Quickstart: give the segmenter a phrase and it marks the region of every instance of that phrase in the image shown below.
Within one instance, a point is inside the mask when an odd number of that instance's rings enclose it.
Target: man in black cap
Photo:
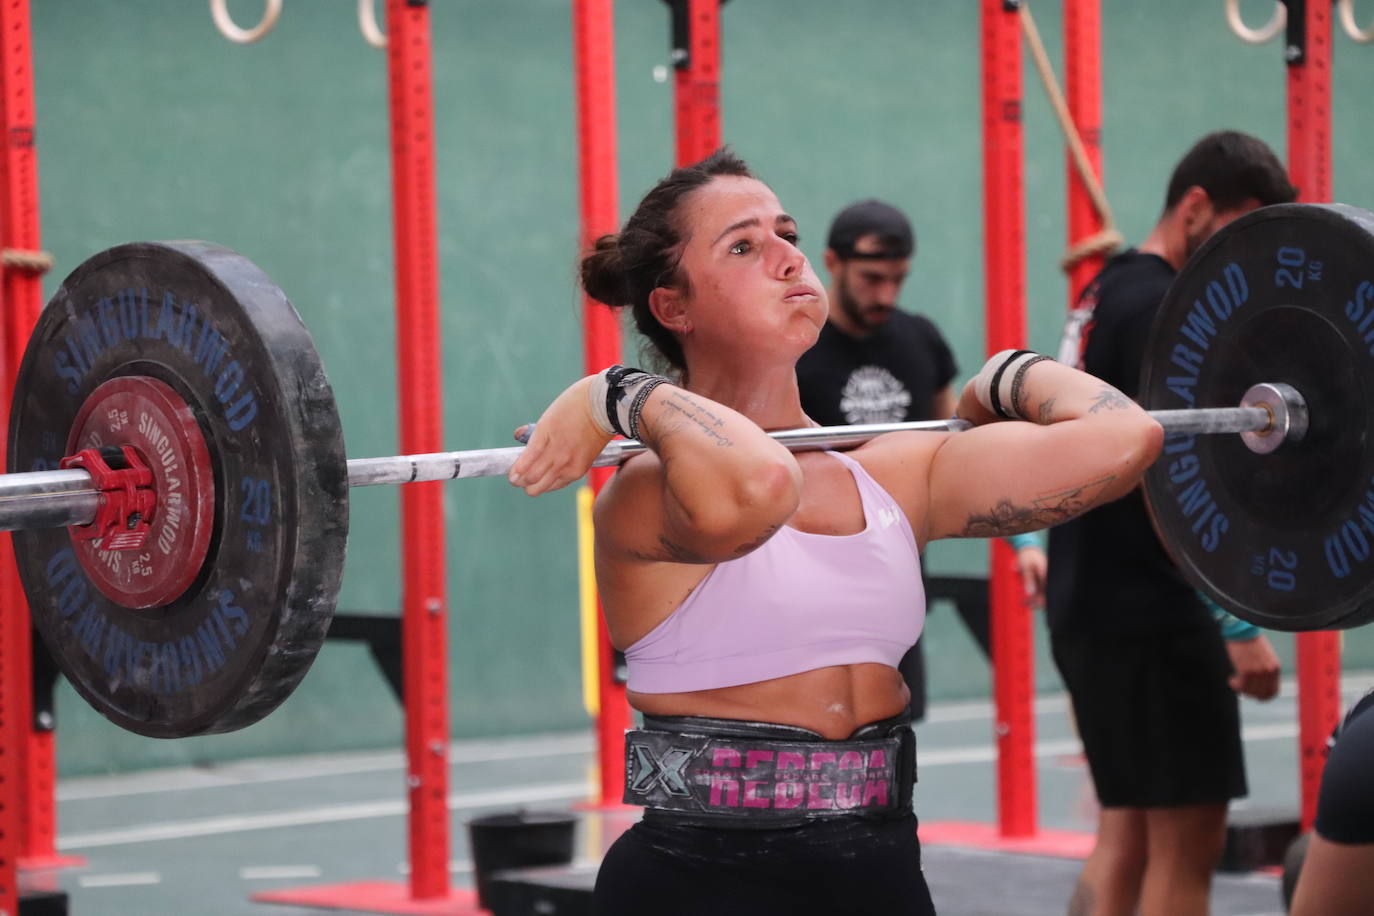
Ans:
[[[825,426],[946,418],[953,415],[956,399],[952,384],[957,369],[952,353],[936,326],[926,317],[898,310],[896,303],[914,254],[914,237],[908,220],[898,209],[874,199],[852,204],[837,215],[830,228],[824,260],[829,276],[830,317],[816,344],[797,364],[803,406],[810,417]]]
[[[836,216],[830,228],[823,260],[829,276],[830,314],[815,346],[803,356],[796,367],[803,409],[811,419],[825,426],[945,419],[953,415],[957,398],[952,383],[958,371],[952,352],[935,324],[925,317],[898,309],[897,299],[910,270],[915,247],[912,225],[899,209],[872,198],[847,207]],[[1030,599],[1038,605],[1045,580],[1045,555],[1035,535],[1022,535],[1010,540],[1017,549],[1018,565]],[[912,694],[913,718],[923,718],[925,703],[924,665],[919,643],[905,656],[900,667]],[[963,617],[986,656],[989,651],[988,618]]]

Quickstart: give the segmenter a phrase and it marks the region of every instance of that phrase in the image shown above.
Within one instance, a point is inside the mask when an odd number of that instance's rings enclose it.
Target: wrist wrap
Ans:
[[[991,357],[974,379],[975,394],[980,404],[1002,419],[1027,419],[1018,412],[1015,407],[1024,384],[1025,374],[1033,364],[1050,358],[1028,350],[1004,350]]]
[[[598,427],[608,435],[617,434],[633,439],[638,439],[640,413],[652,390],[669,379],[636,368],[614,365],[595,375],[589,390],[592,416]]]

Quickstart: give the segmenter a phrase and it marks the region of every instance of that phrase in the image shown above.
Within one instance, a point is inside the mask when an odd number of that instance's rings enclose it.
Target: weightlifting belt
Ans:
[[[696,717],[645,717],[645,727],[626,732],[626,803],[647,807],[646,815],[667,815],[671,821],[721,826],[736,822],[759,826],[775,826],[837,816],[896,816],[910,809],[915,772],[915,741],[906,716],[865,726],[847,740],[829,741],[809,730],[790,726]]]

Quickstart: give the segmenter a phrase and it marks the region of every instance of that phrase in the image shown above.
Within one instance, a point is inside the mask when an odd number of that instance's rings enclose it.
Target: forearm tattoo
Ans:
[[[962,537],[993,537],[1044,529],[1063,522],[1091,508],[1099,502],[1103,494],[1116,478],[1112,475],[1077,487],[1039,497],[1029,506],[1015,504],[1009,500],[1001,500],[986,514],[970,514]]]
[[[1116,410],[1125,409],[1132,406],[1133,402],[1118,390],[1110,386],[1105,386],[1098,394],[1096,400],[1089,409],[1089,413],[1096,413],[1101,410]]]
[[[1036,422],[1041,425],[1048,425],[1053,422],[1053,410],[1056,403],[1056,398],[1051,397],[1042,402],[1037,409],[1036,418]]]
[[[666,423],[660,420],[660,431],[656,437],[660,440],[680,427],[696,427],[713,440],[715,445],[728,448],[733,446],[733,441],[723,430],[727,421],[684,390],[673,389],[663,403],[664,410],[671,412]]]

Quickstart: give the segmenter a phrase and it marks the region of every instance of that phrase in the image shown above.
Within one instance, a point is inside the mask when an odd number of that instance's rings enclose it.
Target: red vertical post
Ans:
[[[720,96],[720,0],[668,0],[674,9],[675,101],[676,145],[677,165],[684,166],[705,158],[721,145]],[[677,35],[679,25],[685,25],[685,35]],[[685,23],[680,16],[679,8],[685,6]]]
[[[1331,103],[1332,0],[1302,0],[1289,3],[1289,21],[1286,45],[1288,121],[1287,136],[1290,180],[1299,188],[1302,202],[1329,202],[1332,198],[1331,161]],[[1319,785],[1327,751],[1326,742],[1341,713],[1340,678],[1340,634],[1332,632],[1308,632],[1297,636],[1301,821],[1304,831],[1314,824]]]
[[[397,347],[401,453],[425,453],[442,451],[442,419],[430,26],[428,5],[414,0],[389,0],[387,15],[397,313]],[[403,593],[402,614],[404,689],[408,765],[410,892],[416,900],[448,895],[449,815],[447,804],[448,699],[447,676],[446,554],[442,482],[411,484],[401,489]]]
[[[613,0],[574,0],[573,21],[581,219],[580,240],[583,251],[590,248],[599,236],[618,230],[618,207]],[[596,723],[601,805],[620,804],[624,789],[624,734],[631,722],[625,687],[615,676],[614,652],[602,618],[598,631],[599,712]],[[584,366],[589,375],[617,362],[622,358],[619,322],[610,309],[584,296]],[[613,469],[597,468],[590,475],[593,492],[599,492]]]
[[[55,755],[52,731],[36,729],[33,719],[32,668],[32,630],[26,599],[18,579],[9,534],[0,536],[0,638],[0,683],[3,723],[3,813],[4,876],[0,876],[0,886],[11,887],[16,858],[22,858],[26,864],[55,861]],[[3,108],[3,150],[0,160],[0,247],[33,250],[40,248],[37,160],[34,139],[35,109],[31,46],[30,6],[27,0],[5,0],[0,6],[0,104]],[[0,360],[0,431],[7,430],[16,374],[25,347],[42,306],[41,273],[3,267],[0,294],[3,298],[3,355]],[[0,469],[5,458],[0,450]]]
[[[984,173],[984,226],[986,321],[986,345],[989,353],[1025,345],[1025,259],[1023,177],[1022,84],[1019,23],[1016,3],[1005,0],[981,0]],[[998,764],[999,833],[1004,837],[1026,837],[1036,832],[1036,780],[1034,767],[1032,621],[1021,592],[1011,548],[999,539],[992,544],[990,597]]]
[[[1100,0],[1064,0],[1063,13],[1065,92],[1071,118],[1080,136],[1091,167],[1100,182],[1102,174],[1101,125],[1101,29]],[[1068,184],[1068,242],[1071,247],[1101,231],[1104,223],[1092,203],[1090,194],[1079,176],[1071,154],[1067,154]],[[1069,307],[1073,306],[1084,288],[1102,267],[1105,259],[1101,254],[1079,260],[1069,271]]]

